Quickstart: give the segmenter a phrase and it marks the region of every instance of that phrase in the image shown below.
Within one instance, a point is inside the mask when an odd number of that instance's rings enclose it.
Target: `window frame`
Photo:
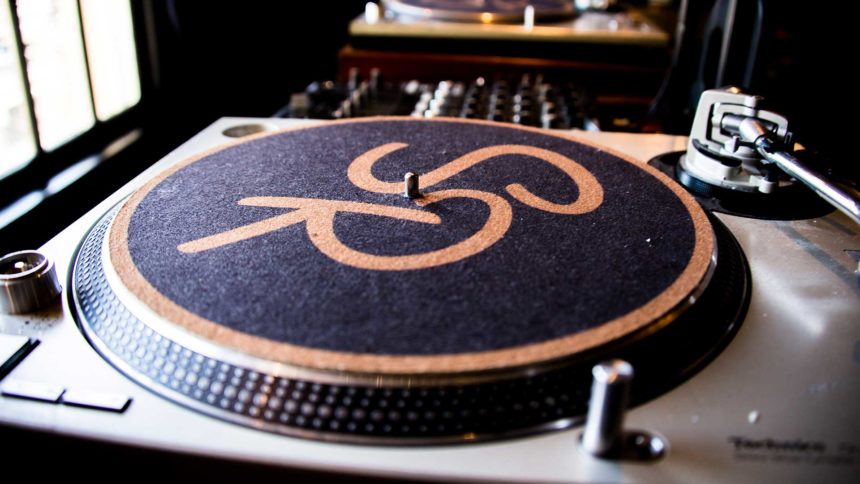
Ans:
[[[101,120],[97,117],[87,48],[84,35],[80,0],[76,1],[90,93],[90,106],[94,119],[94,125],[74,138],[49,151],[44,150],[41,145],[28,73],[17,11],[18,0],[7,0],[10,8],[14,39],[17,46],[18,61],[22,67],[22,74],[25,85],[25,101],[27,105],[31,132],[34,136],[35,154],[30,161],[0,179],[0,210],[32,191],[43,190],[54,176],[91,155],[98,153],[113,142],[129,132],[141,127],[149,98],[154,86],[147,42],[148,25],[146,21],[148,2],[130,1],[134,49],[138,66],[138,79],[140,83],[140,97],[135,105],[105,120]]]

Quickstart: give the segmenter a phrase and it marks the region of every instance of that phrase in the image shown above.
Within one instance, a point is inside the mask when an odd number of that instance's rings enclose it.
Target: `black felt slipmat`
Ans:
[[[79,247],[70,279],[70,303],[83,331],[98,352],[129,377],[162,396],[206,414],[251,427],[300,437],[359,443],[409,445],[473,441],[567,427],[580,423],[586,411],[593,364],[608,358],[623,358],[637,369],[630,404],[641,404],[686,380],[721,351],[744,318],[750,291],[748,270],[738,244],[717,219],[704,220],[708,236],[713,226],[718,259],[710,278],[693,305],[620,338],[562,359],[489,367],[493,371],[407,374],[341,372],[247,360],[223,349],[235,335],[254,335],[251,341],[328,351],[337,358],[383,355],[396,364],[433,355],[483,355],[529,348],[611,325],[610,318],[633,313],[666,290],[696,255],[695,206],[654,175],[605,151],[555,135],[485,123],[388,119],[330,124],[258,138],[188,160],[148,183],[122,206],[110,211],[96,224]],[[398,195],[376,195],[357,188],[346,179],[346,166],[367,149],[397,141],[410,147],[380,159],[372,173],[381,180],[402,180],[404,170],[425,173],[477,148],[501,144],[523,144],[557,152],[576,161],[596,177],[604,191],[603,204],[587,214],[568,216],[545,213],[514,200],[504,187],[518,182],[542,198],[562,205],[584,195],[560,170],[530,157],[508,156],[482,162],[428,191],[459,188],[486,191],[504,198],[512,207],[512,223],[504,237],[486,250],[457,262],[428,269],[390,272],[357,269],[331,260],[310,243],[303,223],[193,255],[176,249],[180,244],[291,211],[237,205],[246,196],[315,197],[414,208],[415,203]],[[334,224],[338,238],[353,249],[376,254],[410,254],[445,247],[470,235],[485,221],[489,211],[482,203],[459,198],[425,208],[441,217],[441,225],[417,228],[366,215],[338,214]],[[182,312],[204,321],[216,332],[191,335],[172,331],[170,323],[182,324]],[[138,296],[168,323],[126,305],[129,297]],[[122,250],[126,249],[128,267],[117,266]],[[126,287],[107,276],[116,270]],[[106,237],[111,258],[101,257]]]
[[[554,135],[491,124],[387,119],[373,122],[339,123],[280,133],[236,144],[205,156],[164,177],[147,191],[129,218],[127,248],[137,272],[165,299],[214,324],[269,341],[314,349],[355,354],[410,356],[461,354],[499,350],[540,343],[592,329],[636,310],[663,293],[689,266],[697,241],[689,209],[663,181],[632,163],[603,150]],[[238,205],[246,197],[293,197],[362,202],[413,209],[416,203],[398,194],[377,194],[354,186],[346,176],[350,162],[372,149],[393,141],[409,145],[383,157],[373,166],[374,177],[386,181],[401,181],[405,172],[427,173],[469,152],[492,145],[527,145],[558,153],[575,161],[596,177],[604,192],[604,201],[596,210],[580,215],[559,215],[532,208],[513,198],[504,187],[518,182],[538,196],[558,204],[570,203],[583,195],[566,174],[545,161],[524,155],[507,155],[489,159],[427,189],[475,189],[502,196],[513,209],[512,224],[503,238],[482,252],[455,263],[420,270],[382,271],[360,269],[334,261],[311,244],[304,223],[199,253],[184,253],[176,248],[182,244],[292,211],[287,209]],[[338,239],[352,249],[378,255],[416,254],[443,248],[465,239],[485,224],[489,211],[485,204],[471,199],[449,199],[422,209],[441,216],[440,226],[362,214],[340,213],[333,223]]]

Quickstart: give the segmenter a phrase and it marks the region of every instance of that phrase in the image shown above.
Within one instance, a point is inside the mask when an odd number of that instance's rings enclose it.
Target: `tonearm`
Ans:
[[[793,155],[793,137],[785,117],[760,108],[762,97],[741,92],[737,87],[707,90],[701,96],[691,131],[686,154],[680,161],[680,168],[686,175],[713,186],[734,191],[775,194],[781,187],[799,182],[806,185],[822,198],[860,224],[860,192],[829,179]]]

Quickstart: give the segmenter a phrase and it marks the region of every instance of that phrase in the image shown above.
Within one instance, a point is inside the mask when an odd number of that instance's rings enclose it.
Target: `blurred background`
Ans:
[[[544,123],[548,127],[687,134],[698,96],[704,89],[732,84],[766,97],[769,107],[787,116],[800,142],[816,150],[850,178],[858,173],[850,157],[854,106],[850,73],[853,20],[837,4],[775,1],[534,1],[535,24],[524,13],[506,17],[506,9],[521,12],[529,2],[514,0],[437,0],[391,1],[385,6],[350,0],[304,2],[151,0],[3,0],[0,4],[0,253],[37,247],[175,147],[221,116],[342,117],[359,115],[435,113],[430,93],[480,89],[491,93],[479,102],[500,102],[544,81],[559,95],[528,118],[524,101],[498,112],[503,121]],[[485,107],[471,107],[461,100],[452,115],[496,116]],[[436,8],[469,12],[469,17],[428,18],[425,11]],[[361,82],[383,92],[371,106],[359,91]]]

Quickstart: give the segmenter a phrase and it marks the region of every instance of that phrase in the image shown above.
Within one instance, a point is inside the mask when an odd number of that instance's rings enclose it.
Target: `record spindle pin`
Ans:
[[[404,176],[404,197],[411,198],[411,199],[420,198],[421,194],[419,188],[419,176],[412,172],[407,172]]]

